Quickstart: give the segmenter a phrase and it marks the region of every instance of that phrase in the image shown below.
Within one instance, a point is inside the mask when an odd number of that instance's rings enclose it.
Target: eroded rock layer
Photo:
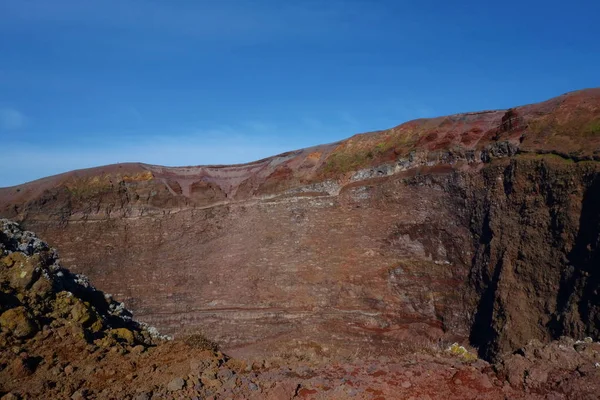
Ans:
[[[470,339],[488,359],[525,345],[529,339],[549,340],[563,334],[599,336],[598,249],[598,162],[600,155],[600,90],[594,89],[567,94],[546,102],[507,110],[472,113],[409,122],[392,129],[355,136],[342,142],[287,153],[245,165],[170,168],[140,164],[116,165],[72,172],[0,191],[0,215],[17,219],[29,229],[36,230],[61,249],[62,258],[71,269],[89,275],[98,287],[111,292],[135,311],[139,318],[175,335],[200,330],[235,354],[283,353],[302,346],[323,352],[352,354],[359,350],[377,353],[391,345],[409,348],[442,340]]]

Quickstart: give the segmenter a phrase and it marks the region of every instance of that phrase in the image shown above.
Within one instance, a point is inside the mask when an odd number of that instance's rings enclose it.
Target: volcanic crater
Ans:
[[[600,167],[600,89],[588,89],[563,95],[544,102],[505,110],[477,112],[412,121],[387,130],[356,135],[344,141],[290,152],[243,165],[170,167],[133,163],[79,170],[0,190],[0,214],[37,233],[60,251],[62,263],[74,272],[85,274],[100,289],[126,304],[138,320],[157,327],[160,332],[180,338],[199,333],[218,344],[228,356],[253,362],[270,358],[298,357],[333,360],[365,360],[380,357],[404,357],[424,349],[445,348],[454,342],[468,346],[486,361],[500,365],[517,350],[563,338],[600,338]]]

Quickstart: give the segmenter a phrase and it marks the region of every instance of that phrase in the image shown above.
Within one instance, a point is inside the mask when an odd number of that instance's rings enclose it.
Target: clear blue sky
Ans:
[[[600,86],[600,1],[536,1],[266,0],[144,0],[0,0],[0,186],[6,186],[73,169],[117,162],[136,161],[168,165],[185,165],[244,162],[292,149],[339,140],[359,132],[388,128],[414,118],[518,105],[542,100],[576,89]]]

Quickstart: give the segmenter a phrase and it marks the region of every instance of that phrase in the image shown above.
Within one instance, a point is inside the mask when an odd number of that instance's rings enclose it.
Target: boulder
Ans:
[[[10,285],[17,290],[29,289],[33,283],[39,279],[41,272],[39,266],[41,259],[39,255],[36,255],[32,257],[27,257],[24,253],[16,252],[4,257],[2,262],[8,269]]]
[[[124,342],[131,345],[135,343],[135,338],[134,333],[130,330],[126,328],[115,328],[117,329],[112,329],[107,332],[110,335],[114,337],[117,341]]]
[[[0,316],[0,327],[2,331],[7,332],[18,338],[25,338],[33,336],[37,332],[38,328],[33,321],[24,306],[19,307],[13,308],[6,311]]]
[[[185,381],[181,378],[176,378],[169,382],[168,386],[167,384],[167,389],[170,391],[178,391],[182,389],[185,385]]]

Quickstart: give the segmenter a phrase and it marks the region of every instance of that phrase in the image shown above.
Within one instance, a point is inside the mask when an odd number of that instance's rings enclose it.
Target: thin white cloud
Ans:
[[[0,129],[5,130],[16,130],[24,127],[27,123],[27,119],[24,114],[17,110],[13,108],[0,108]]]

